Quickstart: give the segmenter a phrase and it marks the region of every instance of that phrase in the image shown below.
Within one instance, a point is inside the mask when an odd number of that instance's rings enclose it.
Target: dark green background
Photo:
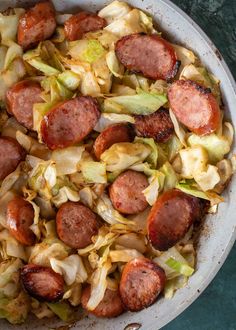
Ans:
[[[168,330],[236,330],[236,245],[235,245],[225,263],[213,281],[200,297],[182,314],[163,329]],[[188,15],[192,17],[207,34],[212,40],[221,52],[236,80],[236,0],[171,0],[185,11]]]

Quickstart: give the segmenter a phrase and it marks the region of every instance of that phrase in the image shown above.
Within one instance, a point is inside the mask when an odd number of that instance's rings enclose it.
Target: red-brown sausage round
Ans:
[[[66,38],[70,41],[81,39],[85,33],[92,31],[96,31],[102,29],[106,26],[106,20],[93,13],[85,12],[78,12],[80,13],[71,16],[65,23],[64,27]]]
[[[51,302],[55,302],[59,300],[63,297],[64,291],[64,282],[63,277],[59,274],[53,271],[50,267],[46,267],[33,264],[28,264],[22,268],[21,273],[21,280],[24,287],[28,294],[33,297],[41,301]]]
[[[178,241],[182,239],[189,229],[192,224],[202,216],[202,206],[199,199],[176,189],[172,189],[162,194],[157,200],[150,211],[147,221],[147,226],[149,239],[154,248],[161,251],[165,251],[175,245]]]
[[[0,180],[2,180],[16,169],[18,165],[21,161],[25,159],[26,154],[25,151],[15,139],[8,137],[2,137],[4,136],[0,137]]]
[[[33,130],[33,104],[42,102],[41,94],[42,90],[40,84],[37,82],[28,80],[24,80],[19,82],[15,84],[7,91],[6,96],[7,109],[9,113],[14,115],[18,122],[23,125],[28,129]]]
[[[102,300],[99,304],[95,309],[91,311],[87,309],[87,304],[89,300],[91,292],[91,287],[88,285],[83,289],[82,294],[81,301],[82,307],[90,313],[98,317],[102,317],[109,318],[119,316],[124,311],[124,307],[118,290],[114,291],[109,289],[106,289],[105,294]]]
[[[122,38],[116,43],[115,48],[116,54],[119,60],[126,68],[130,70],[138,73],[142,73],[145,77],[156,80],[158,79],[169,80],[173,78],[176,74],[178,70],[180,63],[177,59],[177,56],[174,49],[171,44],[164,39],[157,35],[132,34]]]
[[[10,232],[14,238],[24,245],[29,246],[34,245],[36,238],[33,232],[29,227],[33,224],[34,216],[34,210],[31,204],[23,199],[22,197],[16,196],[8,203],[7,208],[7,224]]]
[[[204,135],[209,134],[213,132],[219,127],[221,115],[220,113],[220,109],[215,97],[213,95],[210,90],[190,80],[178,80],[171,85],[168,91],[168,96],[171,108],[174,113],[179,121],[183,124],[191,131],[199,135]]]
[[[127,214],[135,214],[144,211],[148,204],[144,195],[142,191],[148,186],[148,181],[145,175],[141,173],[132,170],[128,170],[119,175],[116,179],[111,185],[109,190],[110,198],[115,209],[122,213]]]
[[[174,132],[174,127],[170,117],[169,114],[168,110],[161,108],[161,109],[150,115],[139,115],[135,117],[135,130],[137,135],[141,137],[153,138],[155,141],[160,142],[167,142],[172,136]]]
[[[54,32],[56,28],[55,11],[51,2],[42,2],[37,4],[33,7],[26,11],[20,18],[18,28],[18,33],[17,37],[19,45],[23,47],[24,50],[35,47],[38,43],[51,37]]]
[[[119,288],[122,301],[127,309],[131,311],[139,311],[149,306],[155,302],[158,296],[162,291],[164,287],[166,280],[166,276],[164,270],[157,265],[157,264],[146,258],[141,257],[132,260],[126,264],[123,270],[122,274]]]
[[[98,103],[94,98],[87,96],[80,96],[55,106],[44,118],[41,124],[41,129],[42,139],[45,144],[51,149],[64,148],[79,142],[83,140],[93,129],[97,122],[100,116],[100,113]]]
[[[117,124],[115,124],[108,127],[103,131],[100,134],[96,139],[93,147],[96,158],[99,159],[102,154],[106,149],[110,148],[113,144],[117,143],[126,142],[132,142],[134,136],[132,128],[127,124],[121,123]]]
[[[87,207],[79,203],[71,202],[67,202],[62,205],[59,209],[56,216],[56,222],[57,232],[59,237],[64,243],[73,248],[79,249],[83,248],[92,243],[91,238],[97,234],[100,224],[96,214],[95,214]]]

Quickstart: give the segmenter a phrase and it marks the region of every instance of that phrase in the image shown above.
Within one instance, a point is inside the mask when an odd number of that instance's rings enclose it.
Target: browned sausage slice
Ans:
[[[41,131],[43,142],[51,149],[64,148],[79,142],[83,140],[93,129],[97,122],[100,116],[100,113],[98,103],[94,98],[88,96],[84,97],[81,96],[65,102],[55,106],[44,118],[41,124]]]
[[[166,278],[164,270],[157,265],[157,264],[146,258],[141,257],[132,260],[126,264],[123,270],[119,288],[120,292],[121,298],[126,308],[131,311],[139,311],[149,306],[155,302],[158,296],[162,291],[166,282]]]
[[[96,215],[87,207],[79,203],[71,202],[67,202],[62,205],[59,209],[56,216],[56,222],[57,232],[59,237],[64,243],[73,248],[79,249],[83,248],[92,243],[91,238],[97,234],[100,224]]]
[[[162,194],[157,200],[150,211],[147,221],[148,235],[151,242],[155,249],[162,251],[166,250],[175,245],[178,241],[182,239],[189,229],[192,224],[202,216],[202,206],[200,200],[177,189],[173,189]]]
[[[132,128],[127,124],[119,123],[120,124],[115,124],[108,127],[103,131],[100,134],[95,141],[94,145],[93,147],[96,158],[99,159],[102,154],[106,149],[110,148],[113,144],[117,143],[126,142],[130,142],[132,141],[134,137]]]
[[[20,18],[18,28],[18,44],[23,47],[24,50],[34,47],[40,42],[47,39],[51,37],[54,32],[56,28],[55,11],[51,2],[42,2],[37,4],[33,7],[26,11]]]
[[[168,110],[161,108],[161,109],[150,115],[139,115],[135,117],[135,126],[136,134],[141,137],[153,138],[155,141],[160,142],[167,142],[172,136],[174,132],[174,127],[170,117],[169,114]]]
[[[7,91],[6,96],[7,108],[9,113],[14,115],[18,122],[23,125],[27,128],[31,130],[33,129],[33,104],[42,102],[41,94],[42,90],[40,84],[34,81],[25,80],[19,82],[15,84]]]
[[[23,199],[22,197],[16,196],[8,203],[7,208],[7,224],[10,232],[15,238],[17,240],[22,244],[27,246],[34,245],[36,238],[33,232],[29,227],[33,224],[34,216],[34,210],[31,204]]]
[[[81,302],[82,306],[84,309],[98,317],[104,317],[108,318],[115,317],[121,314],[124,310],[120,295],[118,290],[114,291],[109,289],[106,289],[104,297],[97,307],[93,310],[92,311],[88,310],[87,305],[91,292],[91,288],[90,286],[86,286],[83,291],[82,293]]]
[[[148,204],[144,195],[142,192],[148,185],[148,181],[145,175],[141,173],[131,170],[127,170],[129,171],[124,172],[118,176],[111,186],[109,190],[110,198],[115,209],[122,213],[127,214],[135,214],[144,211]]]
[[[210,90],[190,80],[178,80],[171,85],[168,91],[168,96],[171,108],[174,113],[179,121],[183,124],[191,131],[199,135],[203,135],[212,133],[219,127],[221,115],[220,114],[220,109],[215,97],[213,95]]]
[[[132,34],[122,38],[116,43],[115,48],[116,54],[120,62],[128,69],[135,72],[142,73],[145,77],[156,80],[158,79],[169,80],[173,78],[176,74],[178,70],[180,63],[177,58],[174,48],[164,39],[157,35]]]
[[[64,27],[66,38],[71,41],[77,40],[82,38],[85,33],[102,29],[106,26],[106,20],[93,13],[85,12],[78,12],[80,13],[71,16],[65,23]]]
[[[16,140],[12,138],[8,137],[0,137],[0,180],[2,180],[16,169],[19,163],[25,158],[26,154],[24,150]]]
[[[58,301],[63,297],[64,291],[64,282],[63,277],[59,274],[53,271],[50,267],[46,267],[33,264],[28,264],[22,268],[21,273],[21,279],[24,287],[28,294],[33,297],[41,301],[54,302]]]

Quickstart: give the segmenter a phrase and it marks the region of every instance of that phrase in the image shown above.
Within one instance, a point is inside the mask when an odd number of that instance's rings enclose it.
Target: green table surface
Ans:
[[[173,321],[162,329],[167,330],[236,330],[236,243],[223,266],[213,281],[204,292],[189,308]],[[171,0],[177,5],[185,11],[207,34],[212,40],[221,52],[236,80],[236,0]]]

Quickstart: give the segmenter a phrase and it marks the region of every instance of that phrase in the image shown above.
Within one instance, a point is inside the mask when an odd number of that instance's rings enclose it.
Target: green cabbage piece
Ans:
[[[209,200],[212,206],[216,205],[224,201],[224,198],[220,196],[213,192],[206,192],[200,191],[197,187],[196,189],[196,184],[194,180],[183,180],[176,185],[176,188],[188,194],[202,199]]]
[[[157,170],[152,170],[152,174],[153,173],[149,179],[149,185],[146,189],[142,191],[148,203],[152,206],[158,198],[159,192],[161,192],[163,188],[165,177],[165,175],[161,172]]]
[[[53,312],[54,313],[62,320],[66,322],[71,322],[75,318],[74,314],[74,310],[73,309],[68,303],[64,302],[60,302],[56,303],[47,303],[47,305]]]
[[[118,105],[116,112],[113,106],[113,112],[130,114],[141,115],[148,115],[153,113],[156,111],[167,102],[167,98],[165,94],[150,93],[139,90],[139,94],[134,95],[120,96],[108,98],[104,101],[104,112],[111,112],[111,105],[114,104]]]
[[[178,261],[171,257],[166,262],[167,266],[168,266],[176,271],[181,274],[187,276],[191,276],[193,274],[194,270],[194,269],[185,263]]]
[[[171,189],[175,187],[178,181],[178,177],[173,168],[169,162],[167,162],[159,169],[165,176],[164,185],[163,190],[166,191]]]
[[[107,181],[106,170],[106,166],[105,164],[100,162],[85,161],[81,163],[81,171],[87,183],[106,183]]]
[[[187,142],[191,147],[196,145],[200,145],[206,149],[208,153],[210,163],[215,164],[219,161],[223,159],[226,154],[230,151],[230,143],[227,138],[223,136],[219,136],[214,133],[209,135],[203,136],[199,136],[195,134],[191,134],[188,139]]]
[[[49,65],[43,61],[39,58],[33,58],[27,61],[27,62],[36,69],[40,71],[46,75],[49,76],[56,75],[60,73],[60,71]]]
[[[70,48],[69,53],[72,57],[73,58],[82,60],[91,64],[95,62],[101,57],[105,54],[105,50],[99,41],[95,40],[87,40],[83,39],[83,40],[74,41],[70,43],[69,48]]]
[[[80,80],[80,76],[73,72],[68,70],[67,70],[59,74],[57,78],[59,82],[63,84],[66,88],[72,91],[76,90],[79,87],[81,79]]]
[[[48,77],[41,81],[41,85],[47,95],[48,93],[50,97],[49,102],[53,104],[64,100],[71,99],[73,95],[73,92],[69,89],[58,79],[54,76],[50,77]]]
[[[55,163],[52,161],[45,161],[41,160],[33,169],[30,173],[28,180],[29,187],[36,192],[38,192],[40,196],[46,199],[50,199],[52,196],[52,188],[55,186],[56,182],[56,177],[57,175]]]
[[[134,142],[143,143],[147,145],[151,148],[151,152],[149,156],[148,156],[146,160],[151,166],[151,168],[155,169],[157,167],[158,153],[158,149],[157,145],[154,140],[153,138],[144,138],[136,137]]]

